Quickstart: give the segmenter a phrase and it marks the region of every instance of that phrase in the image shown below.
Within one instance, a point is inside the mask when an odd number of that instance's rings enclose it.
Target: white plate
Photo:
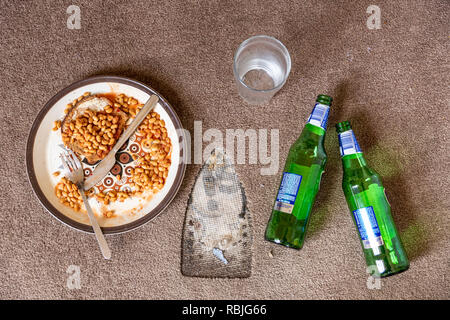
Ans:
[[[53,131],[54,121],[64,118],[64,112],[66,105],[86,92],[91,92],[92,94],[121,93],[136,99],[141,103],[145,103],[151,94],[155,94],[160,98],[155,110],[165,122],[168,134],[172,144],[171,163],[164,188],[149,199],[136,197],[126,200],[122,203],[115,203],[108,207],[117,213],[112,218],[105,218],[101,212],[101,205],[94,199],[89,200],[91,204],[104,233],[121,233],[138,227],[151,220],[164,210],[177,193],[183,179],[186,166],[185,155],[185,142],[181,122],[168,102],[158,93],[150,87],[137,81],[121,77],[105,76],[98,76],[79,81],[62,90],[49,101],[37,116],[29,135],[27,146],[27,169],[30,182],[37,196],[45,208],[60,221],[81,231],[92,232],[86,212],[77,212],[59,202],[54,190],[56,183],[61,179],[61,175],[54,178],[52,173],[56,171],[62,171],[59,155],[62,150],[62,143],[60,131]],[[112,182],[115,188],[121,188],[120,184],[110,172],[103,182],[109,177],[108,183]],[[128,152],[132,144],[140,146],[139,141],[134,140],[137,136],[133,136],[124,151]],[[86,170],[93,170],[93,166],[83,164]],[[118,163],[124,171],[127,164]],[[122,174],[126,179],[126,173]]]

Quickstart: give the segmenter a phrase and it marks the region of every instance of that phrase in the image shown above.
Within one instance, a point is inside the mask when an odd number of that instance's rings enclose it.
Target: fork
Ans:
[[[84,171],[80,161],[77,157],[71,150],[67,150],[67,151],[60,154],[63,166],[67,173],[67,178],[76,185],[80,193],[87,211],[88,215],[101,251],[104,258],[109,260],[111,257],[111,252],[109,248],[105,238],[95,217],[84,192]]]

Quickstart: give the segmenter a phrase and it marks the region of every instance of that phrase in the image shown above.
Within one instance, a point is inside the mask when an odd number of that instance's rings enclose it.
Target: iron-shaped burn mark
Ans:
[[[203,185],[205,192],[206,195],[209,196],[213,196],[216,194],[215,185],[215,180],[211,172],[205,172],[205,173],[203,176]]]
[[[205,162],[197,176],[187,203],[185,226],[183,241],[182,273],[187,276],[214,277],[248,277],[251,272],[251,239],[250,218],[247,207],[247,201],[244,189],[229,158],[219,150],[214,150],[209,159]],[[188,251],[188,245],[193,249]],[[226,259],[228,264],[223,263]]]
[[[213,211],[217,211],[218,209],[218,205],[217,201],[216,201],[212,199],[211,199],[209,200],[208,200],[207,204],[208,210]]]

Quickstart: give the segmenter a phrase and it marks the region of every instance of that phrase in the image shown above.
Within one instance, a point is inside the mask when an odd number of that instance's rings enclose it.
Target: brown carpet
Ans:
[[[0,17],[1,136],[0,199],[0,298],[41,298],[248,299],[336,299],[349,298],[376,299],[449,298],[449,118],[449,37],[450,3],[445,0],[413,1],[200,1],[11,1],[2,0]],[[280,176],[259,176],[259,165],[237,165],[236,169],[245,189],[253,219],[254,233],[252,275],[246,279],[204,279],[184,277],[180,271],[181,235],[188,197],[200,165],[189,165],[181,191],[163,215],[136,231],[107,238],[113,250],[113,261],[102,260],[94,237],[77,232],[61,224],[49,215],[34,195],[27,178],[24,158],[27,134],[37,113],[54,94],[72,82],[92,76],[105,74],[131,77],[151,85],[172,103],[187,129],[192,130],[194,120],[202,120],[204,130],[211,128],[280,128],[280,167],[284,162],[288,149],[301,131],[318,93],[329,93],[335,98],[325,145],[329,158],[304,248],[300,252],[274,245],[262,239],[273,203]],[[381,290],[369,290],[361,248],[341,188],[342,172],[334,123],[350,118],[368,161],[382,176],[396,221],[411,262],[410,271],[382,280]],[[280,39],[290,51],[293,63],[290,76],[285,86],[267,107],[247,106],[236,94],[232,70],[232,55],[242,40],[257,34],[268,34]],[[372,3],[381,7],[382,29],[368,30],[366,9]],[[81,30],[68,30],[66,9],[72,3],[81,7]],[[66,285],[69,265],[78,265],[81,270],[81,290],[69,290]]]

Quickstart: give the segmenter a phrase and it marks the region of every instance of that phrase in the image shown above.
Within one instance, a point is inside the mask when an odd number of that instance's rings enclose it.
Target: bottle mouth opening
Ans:
[[[317,97],[316,102],[318,102],[322,104],[325,104],[329,106],[331,105],[333,99],[330,96],[322,94],[319,94]]]
[[[351,129],[351,125],[349,121],[344,121],[340,122],[335,125],[337,133],[339,134],[343,132],[347,131]]]

